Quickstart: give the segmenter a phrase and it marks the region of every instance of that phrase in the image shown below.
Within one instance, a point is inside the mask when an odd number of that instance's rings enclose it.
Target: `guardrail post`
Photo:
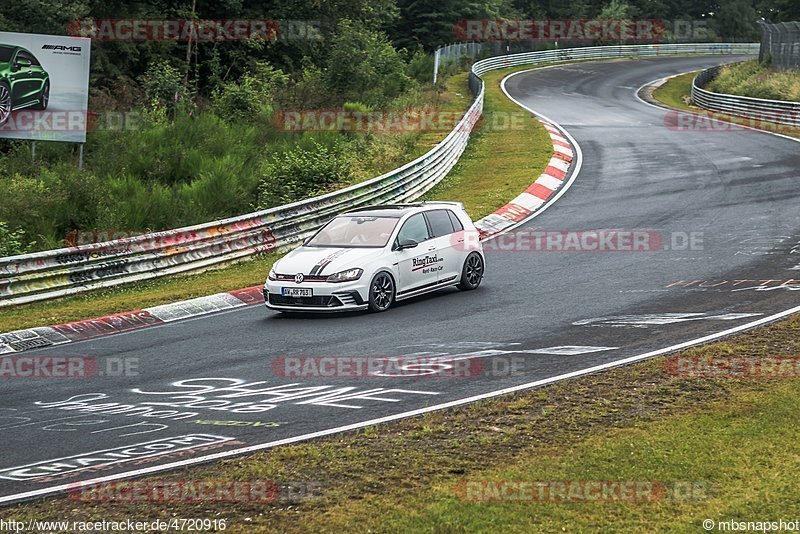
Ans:
[[[437,49],[435,52],[434,57],[433,80],[433,85],[436,85],[438,76],[439,63],[440,59],[440,55],[441,49]]]

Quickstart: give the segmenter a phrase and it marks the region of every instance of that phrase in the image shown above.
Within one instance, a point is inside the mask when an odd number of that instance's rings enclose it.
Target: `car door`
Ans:
[[[32,101],[33,100],[39,101],[47,74],[38,59],[32,54],[27,54],[27,56],[31,61],[31,66],[29,69],[29,78],[31,82],[31,86],[29,95]]]
[[[394,251],[398,268],[398,296],[419,289],[435,285],[438,280],[438,271],[435,264],[436,248],[431,237],[427,222],[422,213],[411,215],[403,224],[395,241],[395,245],[407,240],[412,240],[418,243],[416,247]]]
[[[12,63],[12,70],[10,77],[12,88],[12,101],[14,106],[16,106],[27,103],[31,100],[30,95],[35,90],[31,72],[33,63],[30,56],[23,51],[19,51],[16,55]]]
[[[458,252],[454,238],[454,228],[452,220],[447,209],[437,209],[424,212],[432,235],[435,251],[438,261],[439,282],[444,282],[455,280],[460,274],[462,268],[461,253]]]

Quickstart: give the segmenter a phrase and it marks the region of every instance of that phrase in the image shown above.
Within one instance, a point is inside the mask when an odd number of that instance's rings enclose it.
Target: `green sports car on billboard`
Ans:
[[[47,108],[49,100],[50,86],[49,76],[34,55],[24,48],[17,46],[0,44],[0,125],[5,124],[12,111],[29,107],[36,109],[43,110]]]

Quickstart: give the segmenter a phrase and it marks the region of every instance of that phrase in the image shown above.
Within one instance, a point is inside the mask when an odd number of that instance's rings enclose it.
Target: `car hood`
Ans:
[[[354,248],[310,247],[301,246],[288,254],[277,262],[272,269],[279,274],[293,275],[299,273],[318,276],[329,275],[352,268],[364,268],[365,264],[385,254],[385,248]]]

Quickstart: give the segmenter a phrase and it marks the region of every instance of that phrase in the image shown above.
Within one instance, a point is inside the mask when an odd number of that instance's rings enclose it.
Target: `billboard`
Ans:
[[[78,142],[85,142],[88,120],[88,87],[90,64],[90,39],[85,38],[18,33],[0,32],[0,138]]]

